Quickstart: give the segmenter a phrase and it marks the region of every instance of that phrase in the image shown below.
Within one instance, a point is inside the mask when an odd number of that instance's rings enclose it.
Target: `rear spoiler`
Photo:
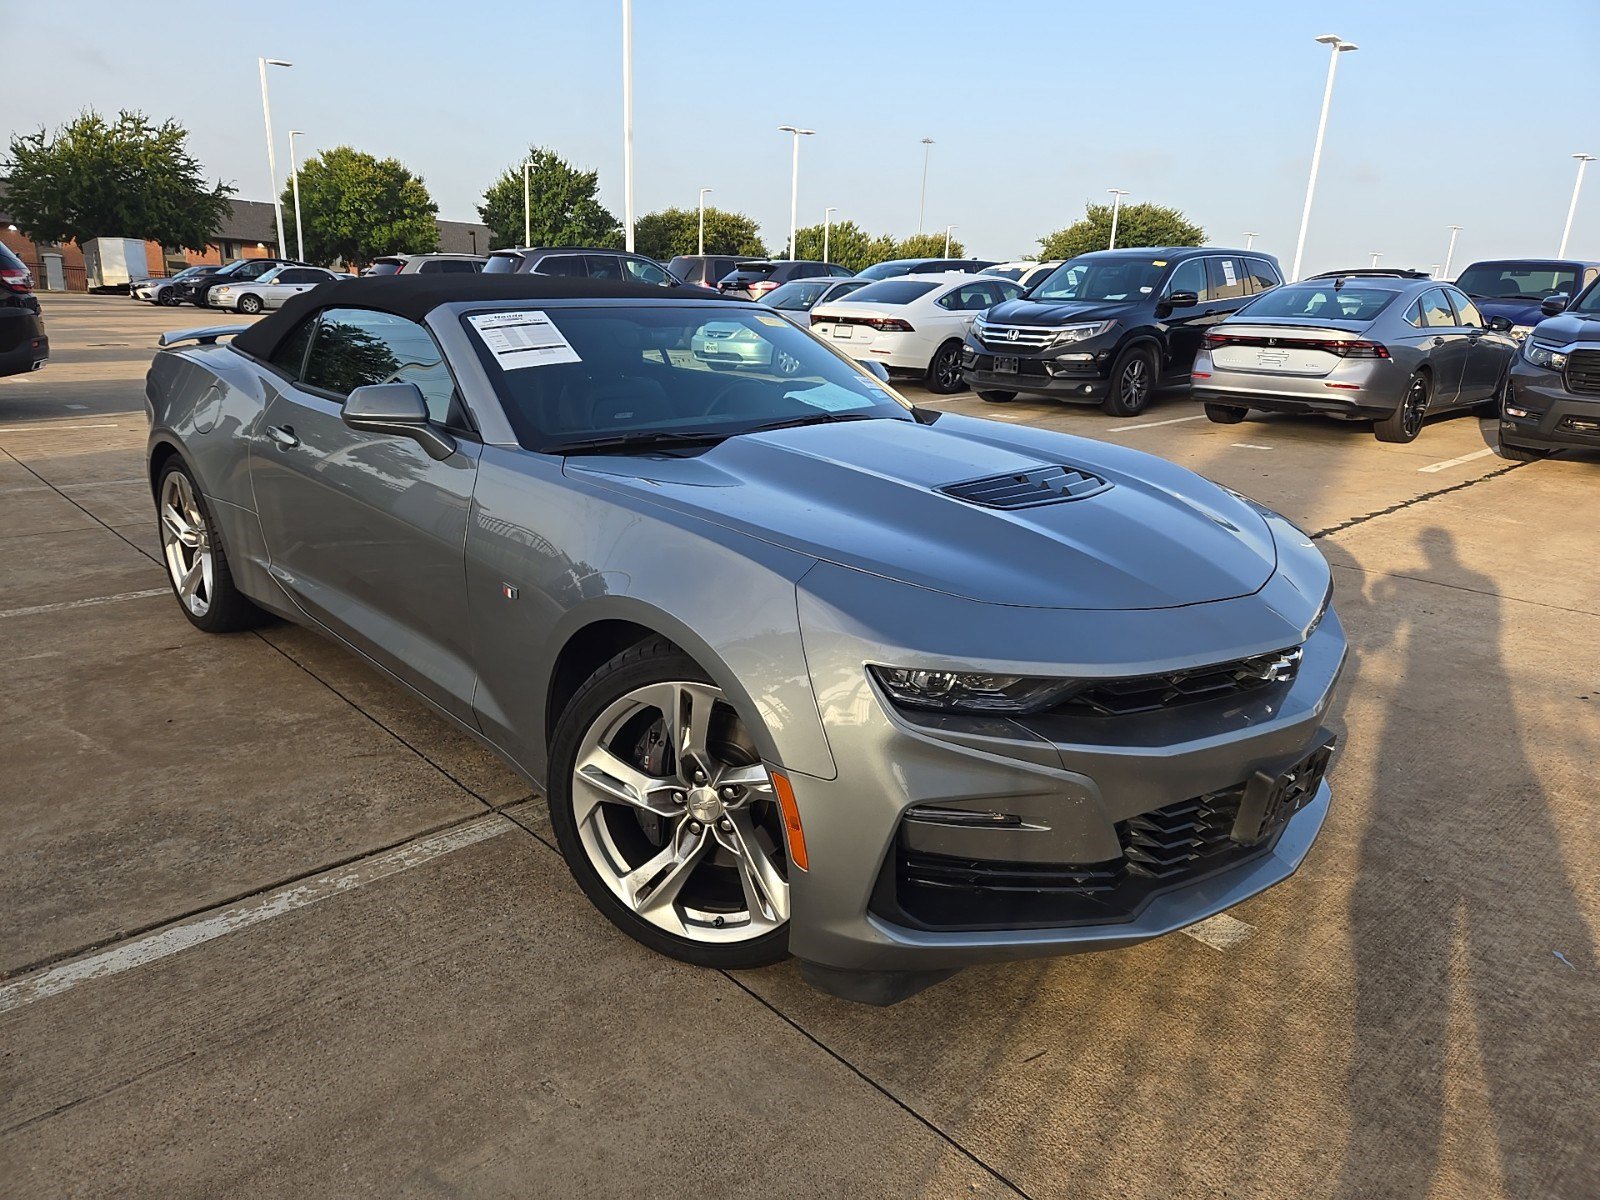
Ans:
[[[251,327],[247,325],[229,325],[227,326],[211,326],[179,331],[172,331],[161,334],[158,339],[158,345],[164,348],[187,342],[193,342],[203,345],[214,344],[219,338],[226,337],[231,338]]]

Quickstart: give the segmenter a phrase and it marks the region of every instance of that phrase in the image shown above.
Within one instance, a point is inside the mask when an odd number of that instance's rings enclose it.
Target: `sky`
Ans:
[[[918,227],[924,137],[931,137],[925,227],[953,225],[970,254],[999,259],[1033,256],[1039,237],[1070,223],[1111,187],[1182,210],[1216,245],[1243,246],[1245,232],[1290,266],[1330,54],[1314,37],[1335,32],[1361,48],[1341,56],[1306,251],[1305,271],[1367,265],[1376,250],[1383,265],[1429,268],[1445,260],[1449,224],[1461,225],[1452,274],[1476,258],[1555,254],[1572,194],[1576,151],[1600,155],[1599,2],[1580,0],[1342,3],[1023,0],[634,0],[636,212],[696,204],[699,187],[713,188],[708,203],[752,215],[775,250],[788,236],[791,140],[782,123],[818,130],[801,142],[799,224],[820,223],[826,205],[874,233],[912,234]],[[248,199],[270,198],[256,56],[292,60],[269,75],[281,181],[289,128],[303,129],[302,154],[342,144],[400,160],[424,178],[446,219],[473,220],[483,189],[533,143],[599,172],[603,203],[623,215],[621,0],[419,3],[402,0],[275,0],[260,4],[67,0],[55,8],[54,34],[10,38],[0,135],[57,127],[83,109],[136,109],[186,124],[198,159]],[[1600,260],[1600,169],[1589,171],[1568,254]],[[37,3],[0,0],[0,29],[38,31]]]

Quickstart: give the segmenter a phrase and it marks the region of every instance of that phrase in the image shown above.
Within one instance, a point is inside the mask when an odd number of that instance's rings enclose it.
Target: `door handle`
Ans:
[[[286,426],[268,426],[267,431],[270,438],[281,448],[291,448],[296,447],[300,444],[300,440],[294,433],[292,427]]]
[[[1445,345],[1445,339],[1441,336],[1436,336],[1432,339],[1432,343],[1435,347]]]

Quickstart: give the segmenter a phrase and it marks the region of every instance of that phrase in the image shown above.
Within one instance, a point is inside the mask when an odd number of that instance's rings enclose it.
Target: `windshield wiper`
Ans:
[[[619,449],[638,449],[656,447],[718,444],[728,436],[730,432],[688,431],[640,431],[561,443],[550,447],[549,452],[562,454]]]
[[[737,431],[742,434],[765,432],[818,424],[865,420],[886,419],[879,414],[869,413],[820,413],[756,425]]]

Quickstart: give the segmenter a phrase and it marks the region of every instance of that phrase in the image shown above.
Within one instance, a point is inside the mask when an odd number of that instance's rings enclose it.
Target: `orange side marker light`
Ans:
[[[783,819],[791,859],[800,870],[808,870],[808,856],[798,808],[790,781],[782,772],[772,771],[771,776]]]

